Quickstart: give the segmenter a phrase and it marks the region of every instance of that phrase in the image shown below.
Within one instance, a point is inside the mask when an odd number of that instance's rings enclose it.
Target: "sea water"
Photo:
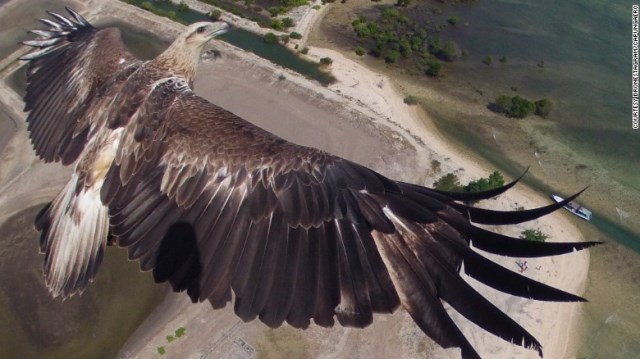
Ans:
[[[469,54],[457,63],[443,81],[472,87],[485,95],[519,95],[533,100],[550,98],[556,107],[548,119],[504,120],[521,122],[523,131],[534,138],[540,151],[531,150],[530,162],[519,165],[530,165],[549,180],[532,179],[529,183],[547,194],[557,188],[592,186],[581,199],[586,206],[596,210],[591,223],[575,221],[587,238],[607,241],[605,245],[591,250],[591,265],[585,296],[591,301],[582,307],[583,319],[579,335],[578,357],[636,358],[640,350],[637,338],[640,334],[638,302],[640,289],[640,226],[640,209],[637,205],[640,194],[640,131],[632,128],[631,105],[631,50],[632,2],[595,0],[575,1],[523,1],[513,0],[495,1],[482,0],[474,2],[445,6],[443,12],[460,17],[459,23],[446,29],[442,34],[446,39],[454,41]],[[494,128],[490,135],[482,138],[468,131],[444,131],[474,148],[482,148],[482,154],[496,164],[514,165],[508,154],[493,149],[510,138]],[[443,128],[463,129],[453,123],[444,123]],[[492,58],[490,66],[482,62],[487,56]]]

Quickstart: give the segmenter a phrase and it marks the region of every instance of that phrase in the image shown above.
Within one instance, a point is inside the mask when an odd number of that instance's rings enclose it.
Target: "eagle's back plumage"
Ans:
[[[42,48],[25,59],[31,60],[25,100],[31,138],[38,155],[48,161],[74,162],[76,171],[71,183],[37,219],[47,262],[63,246],[68,253],[59,268],[68,270],[61,280],[47,280],[55,294],[69,295],[83,289],[96,272],[98,261],[83,262],[85,258],[101,257],[106,237],[104,230],[55,231],[58,222],[66,221],[69,208],[100,214],[88,223],[102,224],[105,217],[118,245],[128,248],[129,258],[139,260],[142,269],[152,271],[156,282],[168,281],[176,291],[186,291],[193,301],[209,301],[217,309],[233,299],[236,314],[245,321],[258,318],[273,328],[285,322],[304,329],[312,320],[319,325],[332,326],[336,318],[341,325],[363,327],[373,322],[372,313],[390,313],[402,305],[425,333],[444,347],[461,347],[463,359],[479,357],[445,311],[441,299],[482,328],[506,340],[541,351],[540,342],[474,290],[458,275],[463,263],[468,275],[507,293],[540,300],[577,301],[581,298],[532,280],[497,265],[471,249],[471,244],[487,251],[510,256],[541,256],[562,254],[592,246],[596,243],[535,243],[490,232],[470,223],[510,224],[535,219],[562,207],[567,201],[528,211],[500,212],[469,207],[459,201],[484,199],[500,194],[515,184],[481,194],[453,194],[388,179],[372,170],[322,151],[290,143],[195,95],[190,88],[191,78],[158,59],[143,63],[130,56],[112,29],[97,30],[72,11],[75,20],[46,20],[50,32],[37,32],[45,38],[27,44]],[[95,253],[86,248],[103,248]]]

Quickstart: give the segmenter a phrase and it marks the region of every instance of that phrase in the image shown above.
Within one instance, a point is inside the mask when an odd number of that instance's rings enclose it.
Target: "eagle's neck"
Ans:
[[[152,66],[164,73],[167,73],[173,76],[182,76],[192,85],[197,66],[202,48],[201,46],[190,46],[185,43],[184,39],[178,38],[161,54],[152,61]]]

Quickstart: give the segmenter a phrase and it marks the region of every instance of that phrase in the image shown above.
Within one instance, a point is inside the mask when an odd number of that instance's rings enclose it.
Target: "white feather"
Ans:
[[[46,253],[44,271],[47,286],[54,297],[61,295],[71,295],[77,291],[82,291],[92,278],[88,277],[87,271],[92,263],[100,260],[105,248],[108,232],[108,216],[107,207],[101,203],[99,189],[84,188],[76,195],[76,189],[78,176],[74,175],[63,190],[54,201],[50,211],[51,223],[46,240]]]

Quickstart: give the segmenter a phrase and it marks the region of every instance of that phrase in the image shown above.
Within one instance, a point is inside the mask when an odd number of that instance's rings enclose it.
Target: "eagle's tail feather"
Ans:
[[[41,251],[45,253],[44,272],[46,285],[54,297],[61,296],[66,299],[76,293],[81,293],[94,278],[101,263],[106,245],[109,228],[109,224],[107,208],[101,202],[99,193],[89,188],[78,188],[76,175],[75,174],[58,196],[38,214],[35,224],[37,229],[41,231],[40,246]]]

